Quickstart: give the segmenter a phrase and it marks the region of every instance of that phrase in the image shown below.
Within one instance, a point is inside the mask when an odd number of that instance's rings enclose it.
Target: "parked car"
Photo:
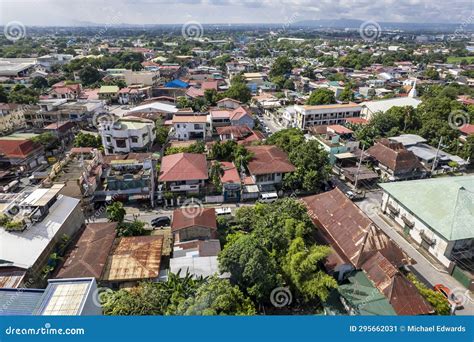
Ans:
[[[151,225],[154,227],[163,227],[170,226],[171,222],[170,218],[167,216],[161,216],[163,217],[158,217],[154,219],[151,221]]]
[[[448,300],[451,305],[454,305],[455,309],[462,309],[463,307],[462,299],[458,297],[446,286],[442,284],[437,284],[433,286],[435,291],[440,293]]]
[[[214,211],[216,211],[216,215],[218,216],[231,215],[232,213],[232,209],[229,207],[225,207],[221,208],[218,208]]]
[[[258,201],[264,203],[270,203],[275,202],[278,198],[278,194],[275,192],[271,192],[269,193],[261,193]]]

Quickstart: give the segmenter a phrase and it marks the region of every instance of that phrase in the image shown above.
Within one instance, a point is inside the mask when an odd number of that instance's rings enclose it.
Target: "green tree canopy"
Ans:
[[[336,98],[335,100],[334,92],[328,89],[324,88],[320,88],[312,92],[307,102],[308,105],[319,105],[332,104],[336,103]]]

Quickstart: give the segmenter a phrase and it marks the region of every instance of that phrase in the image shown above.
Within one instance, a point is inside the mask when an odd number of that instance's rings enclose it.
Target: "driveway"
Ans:
[[[416,264],[409,267],[427,281],[430,285],[441,284],[445,285],[458,294],[467,294],[465,297],[464,309],[456,311],[456,315],[474,315],[474,294],[468,292],[468,290],[455,279],[448,274],[444,269],[439,269],[434,265],[411,244],[395,230],[394,225],[389,224],[382,217],[380,207],[382,195],[382,191],[375,191],[367,193],[367,197],[362,201],[354,203],[369,216],[376,225],[380,228],[407,253],[409,257],[416,261]]]

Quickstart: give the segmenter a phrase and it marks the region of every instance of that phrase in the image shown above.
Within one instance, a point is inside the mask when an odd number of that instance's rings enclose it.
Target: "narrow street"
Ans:
[[[444,284],[458,295],[468,293],[468,290],[452,277],[443,269],[438,269],[423,255],[411,244],[395,230],[394,226],[389,224],[382,217],[383,214],[380,211],[381,195],[381,191],[368,192],[365,200],[354,203],[371,218],[376,225],[380,228],[409,255],[417,263],[411,267],[414,272],[420,274],[430,285],[440,284]],[[474,296],[471,292],[470,295],[465,295],[464,309],[456,310],[456,315],[474,315]]]

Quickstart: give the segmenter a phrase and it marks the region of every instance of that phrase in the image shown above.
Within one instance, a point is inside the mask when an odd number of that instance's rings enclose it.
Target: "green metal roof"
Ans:
[[[446,176],[438,178],[381,184],[381,187],[406,209],[427,225],[431,229],[449,241],[474,238],[474,175],[469,176],[453,177]]]
[[[348,278],[350,283],[341,285],[338,288],[339,292],[343,298],[347,301],[349,305],[358,310],[360,315],[396,315],[396,313],[386,297],[379,291],[362,271],[357,271],[356,273]]]

